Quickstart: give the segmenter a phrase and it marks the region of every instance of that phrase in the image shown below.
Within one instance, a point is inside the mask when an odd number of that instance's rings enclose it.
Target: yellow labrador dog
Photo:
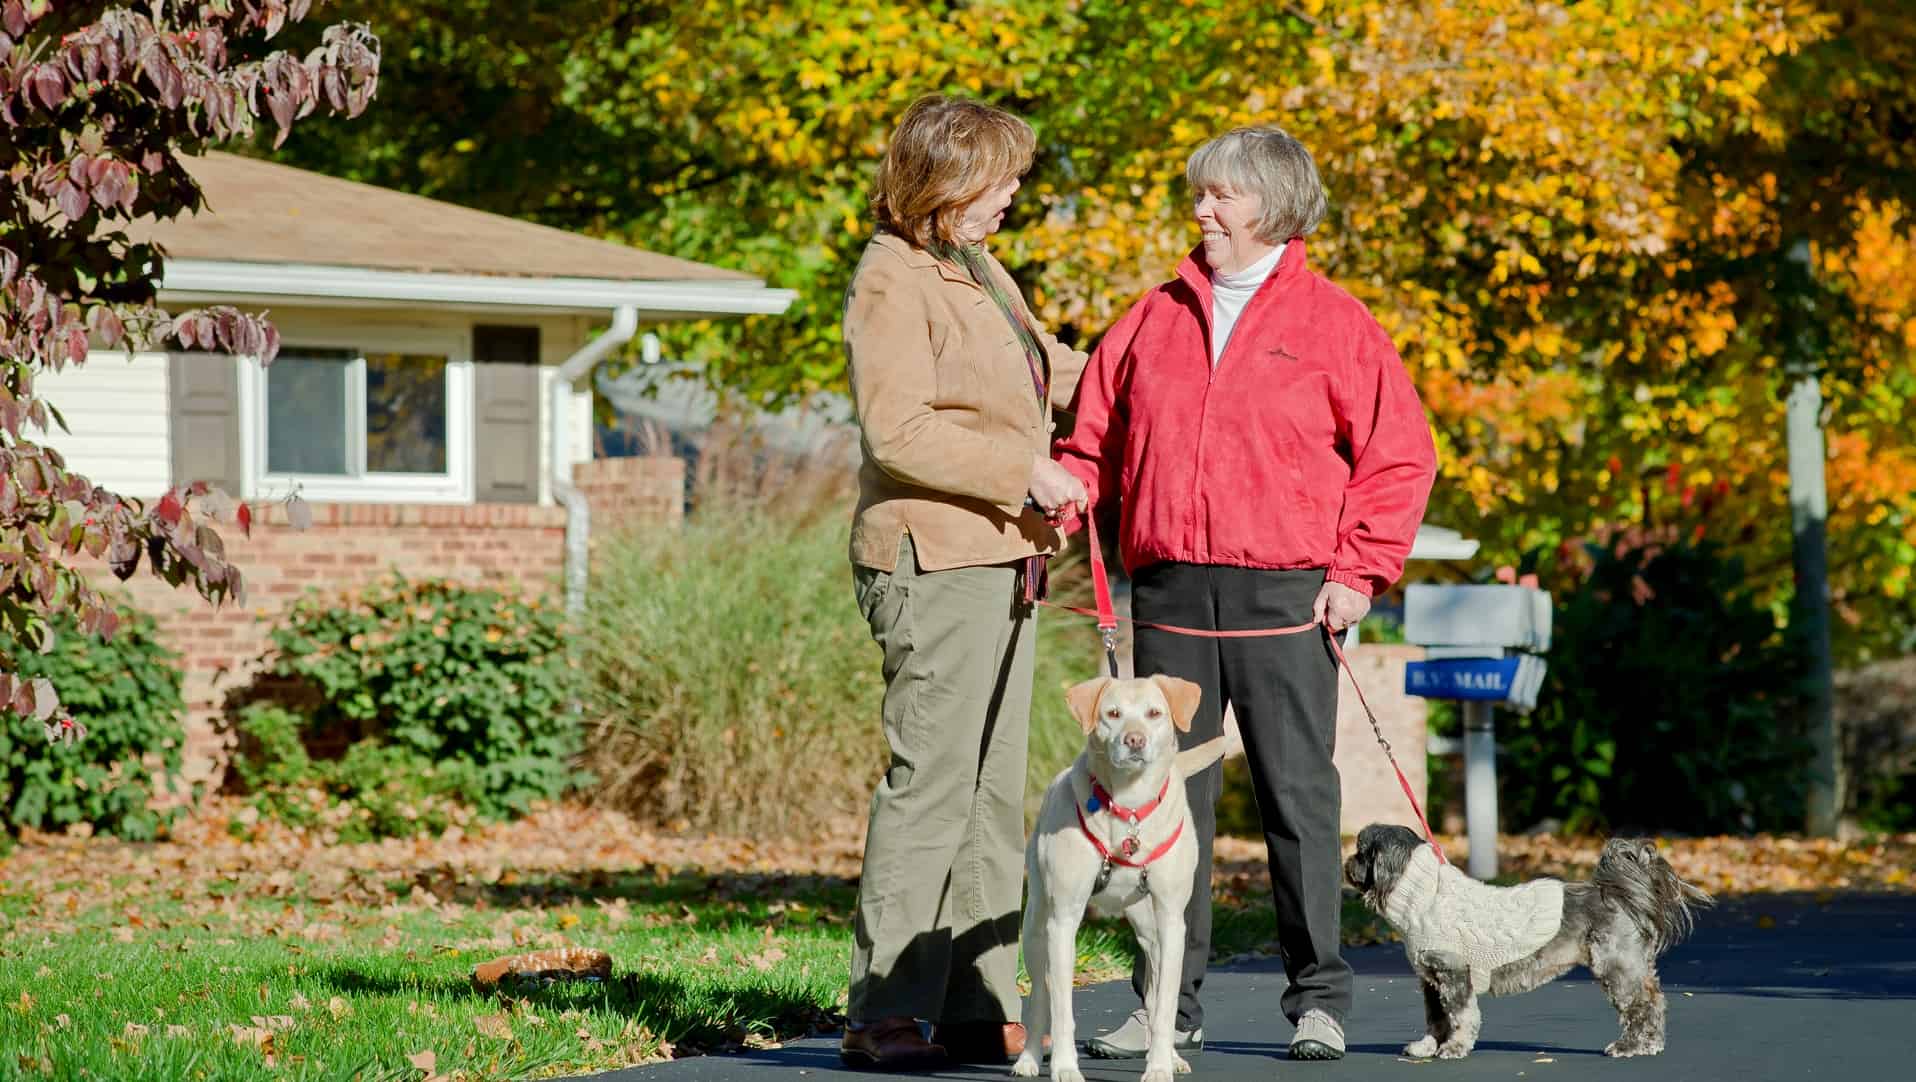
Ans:
[[[1122,912],[1133,928],[1148,965],[1146,1002],[1149,1042],[1142,1082],[1165,1082],[1191,1068],[1172,1048],[1175,1006],[1185,932],[1184,913],[1192,887],[1198,849],[1187,811],[1185,777],[1217,760],[1224,748],[1221,738],[1179,753],[1176,734],[1188,731],[1202,691],[1195,683],[1163,675],[1137,679],[1094,678],[1067,691],[1067,700],[1087,739],[1084,752],[1048,785],[1027,852],[1028,894],[1022,940],[1032,989],[1022,1014],[1028,1040],[1012,1071],[1018,1077],[1037,1077],[1045,1033],[1051,1036],[1051,1076],[1054,1082],[1082,1082],[1074,1033],[1072,994],[1077,930],[1087,906],[1102,916]]]

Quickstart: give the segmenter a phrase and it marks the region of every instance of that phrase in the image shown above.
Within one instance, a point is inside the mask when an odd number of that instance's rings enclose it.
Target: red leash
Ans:
[[[1322,626],[1315,622],[1269,629],[1209,630],[1117,617],[1112,600],[1102,551],[1093,516],[1085,514],[1087,540],[1096,608],[1089,609],[1040,600],[1045,606],[1095,618],[1113,678],[1118,674],[1115,637],[1120,618],[1134,626],[1190,636],[1214,639],[1268,637],[1301,633]],[[1391,766],[1427,840],[1441,862],[1447,862],[1406,776],[1397,762],[1390,744],[1382,734],[1380,723],[1366,699],[1336,635],[1325,628],[1325,633],[1338,664],[1349,677],[1379,745]]]

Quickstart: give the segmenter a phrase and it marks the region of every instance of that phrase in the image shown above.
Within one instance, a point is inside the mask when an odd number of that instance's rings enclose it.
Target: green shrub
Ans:
[[[46,830],[86,822],[98,831],[136,840],[149,840],[178,813],[173,809],[157,810],[148,806],[157,792],[171,788],[177,780],[184,741],[182,682],[176,655],[160,642],[153,619],[123,608],[115,635],[105,642],[82,632],[70,615],[59,615],[50,622],[57,639],[49,654],[19,651],[14,656],[22,677],[50,679],[65,710],[88,730],[84,740],[48,743],[42,723],[0,710],[0,815],[10,832],[23,827]]]
[[[1611,546],[1589,546],[1579,577],[1555,588],[1555,624],[1545,688],[1532,715],[1500,715],[1499,800],[1505,826],[1519,829],[1553,818],[1570,831],[1617,828],[1668,830],[1695,834],[1799,828],[1803,816],[1807,754],[1799,715],[1804,670],[1800,655],[1750,589],[1740,562],[1711,544],[1633,539]]]
[[[848,548],[849,507],[815,508],[810,515],[707,501],[677,530],[643,531],[601,540],[581,645],[592,733],[586,763],[601,780],[598,795],[653,822],[799,835],[839,816],[863,814],[887,758],[879,721],[883,689],[879,652],[854,602]],[[1062,688],[1095,672],[1097,638],[1074,617],[1044,613],[1037,645],[1028,794],[1032,796],[1083,744],[1064,704]],[[1073,573],[1068,563],[1059,568],[1068,588]]]
[[[241,778],[266,787],[296,785],[325,760],[319,787],[344,801],[397,801],[396,808],[410,807],[426,796],[454,795],[485,819],[521,814],[535,801],[555,798],[580,779],[570,763],[579,748],[579,727],[570,706],[573,685],[557,611],[538,600],[439,579],[408,581],[396,576],[341,600],[304,597],[272,632],[268,671],[297,687],[298,740],[289,741],[284,717],[255,711],[242,714]],[[402,834],[427,825],[365,805],[375,821],[400,825]]]
[[[1845,816],[1868,833],[1897,834],[1916,831],[1916,655],[1877,661],[1835,674],[1834,703],[1844,775]]]
[[[470,768],[437,765],[414,752],[371,739],[357,741],[338,760],[313,760],[305,745],[303,717],[281,706],[262,702],[244,707],[238,724],[243,746],[233,765],[261,814],[297,826],[317,826],[333,831],[340,841],[353,842],[439,831],[469,818]]]

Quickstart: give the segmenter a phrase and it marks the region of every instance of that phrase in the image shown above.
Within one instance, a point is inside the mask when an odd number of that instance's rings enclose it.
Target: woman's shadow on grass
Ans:
[[[752,1047],[757,1032],[801,1035],[835,1028],[843,1020],[796,989],[779,987],[773,982],[729,987],[717,998],[685,977],[670,972],[638,971],[618,973],[606,981],[565,981],[542,984],[505,984],[497,988],[480,988],[465,980],[439,978],[415,979],[372,972],[347,964],[336,964],[314,971],[313,976],[337,993],[351,997],[388,996],[426,1003],[526,1002],[547,1012],[574,1010],[639,1019],[650,1033],[672,1043],[679,1054],[741,1051]],[[753,1020],[750,1030],[739,1019]]]

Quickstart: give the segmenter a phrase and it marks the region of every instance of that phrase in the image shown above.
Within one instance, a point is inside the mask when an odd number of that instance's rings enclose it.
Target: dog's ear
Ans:
[[[1066,693],[1067,704],[1072,714],[1078,721],[1084,734],[1088,735],[1096,727],[1098,702],[1112,678],[1102,676],[1085,681],[1070,688]]]
[[[1198,684],[1183,679],[1162,674],[1150,677],[1165,697],[1169,705],[1175,727],[1181,732],[1189,732],[1193,718],[1201,700],[1202,692]]]

